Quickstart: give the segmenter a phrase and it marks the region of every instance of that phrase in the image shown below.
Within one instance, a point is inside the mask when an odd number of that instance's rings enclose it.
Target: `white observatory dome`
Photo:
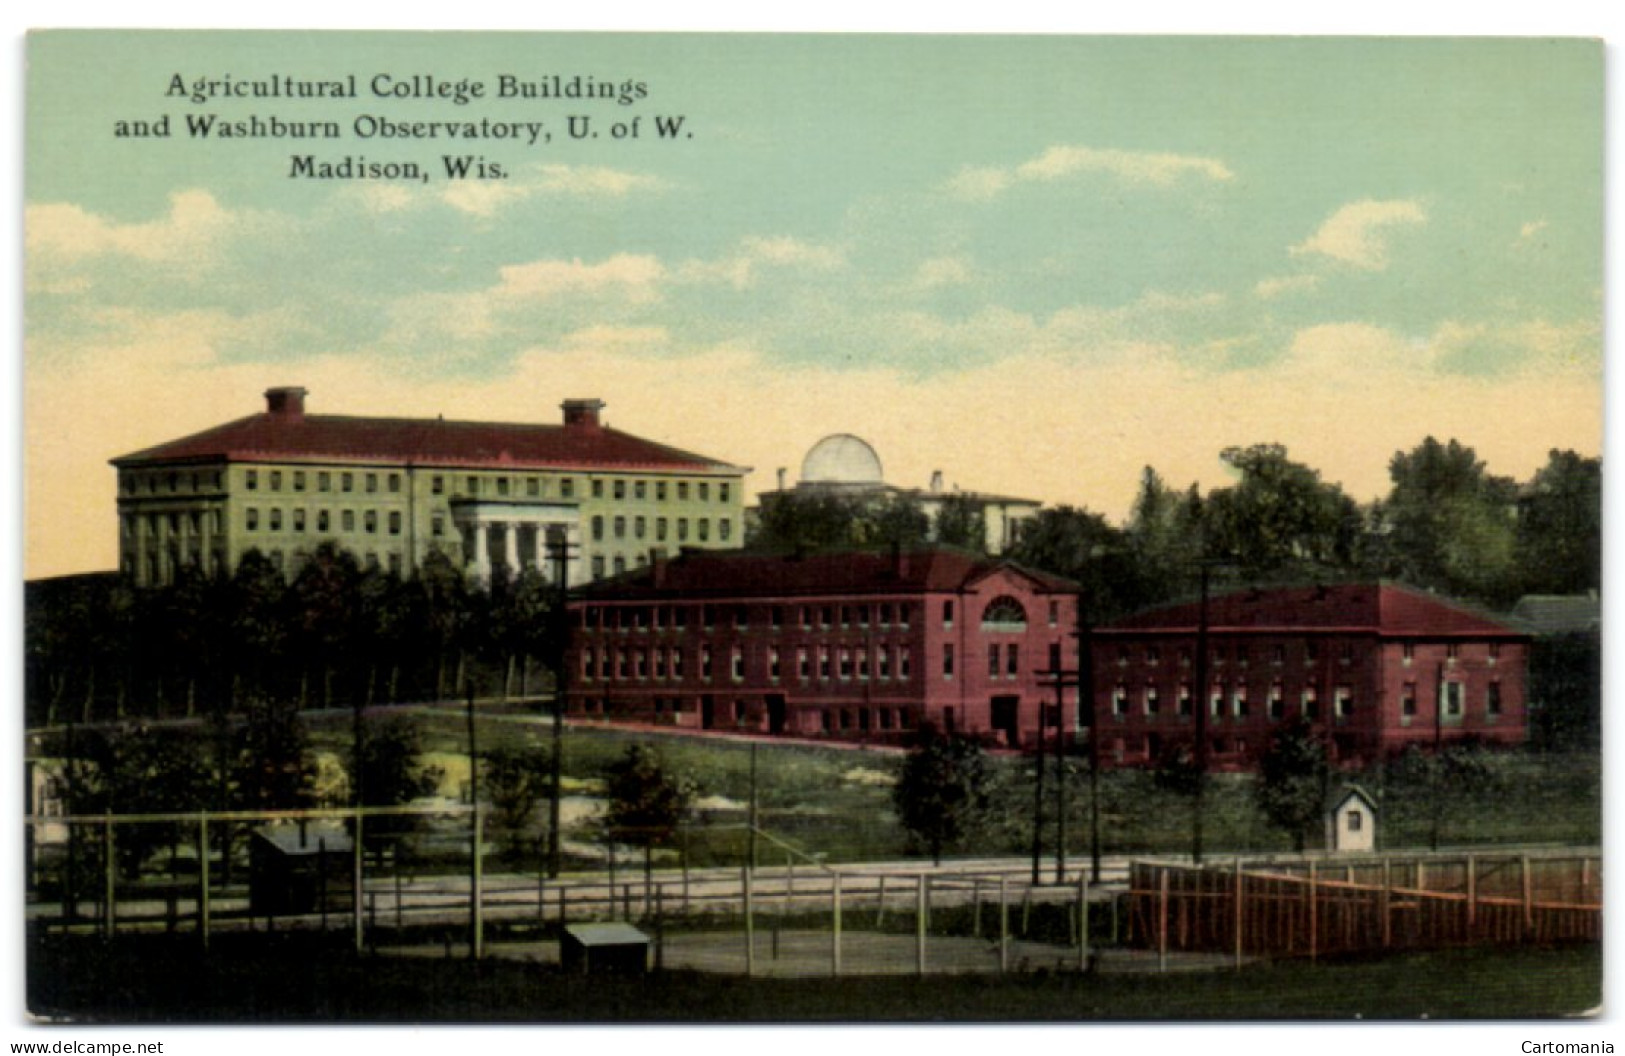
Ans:
[[[809,451],[804,459],[801,470],[801,482],[810,484],[881,485],[883,480],[881,463],[874,449],[864,440],[854,435],[841,433],[828,436],[817,442]]]

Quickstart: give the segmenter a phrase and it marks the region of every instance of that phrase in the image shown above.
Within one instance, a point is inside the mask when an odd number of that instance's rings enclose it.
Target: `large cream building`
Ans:
[[[566,399],[561,426],[306,414],[303,387],[268,389],[266,411],[117,459],[121,570],[142,586],[170,583],[179,569],[190,565],[209,575],[229,574],[248,550],[258,550],[290,576],[321,542],[331,541],[357,555],[364,565],[410,575],[431,551],[440,550],[473,578],[485,580],[497,569],[537,568],[550,575],[549,538],[571,542],[570,580],[596,579],[645,565],[652,553],[689,547],[727,549],[743,542],[743,479],[747,469],[629,435],[600,423],[601,400]]]

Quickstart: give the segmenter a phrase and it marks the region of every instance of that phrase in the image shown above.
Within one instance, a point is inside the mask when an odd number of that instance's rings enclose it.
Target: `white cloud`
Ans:
[[[667,184],[657,177],[603,167],[547,164],[527,168],[508,180],[454,180],[439,194],[442,200],[455,209],[487,219],[509,205],[536,197],[623,198],[636,192],[662,190]]]
[[[983,167],[966,168],[950,179],[946,189],[951,196],[972,200],[985,200],[996,196],[1018,183],[1054,181],[1081,174],[1103,174],[1132,185],[1168,186],[1189,177],[1216,182],[1230,181],[1235,175],[1220,159],[1200,156],[1064,145],[1054,145],[1038,156],[1011,168]]]
[[[55,203],[28,206],[25,216],[25,241],[30,267],[72,263],[99,257],[121,256],[154,263],[182,263],[201,266],[213,258],[217,248],[236,228],[240,219],[221,206],[210,193],[198,189],[171,194],[169,214],[150,222],[121,224],[71,204]]]
[[[973,269],[968,259],[962,256],[930,258],[920,263],[909,284],[912,289],[923,291],[969,283],[973,277]]]
[[[1262,299],[1271,299],[1285,294],[1309,292],[1318,287],[1320,280],[1319,276],[1311,275],[1296,275],[1292,276],[1264,278],[1255,285],[1255,294]]]
[[[830,272],[845,267],[845,254],[837,248],[804,242],[788,236],[747,236],[741,240],[738,250],[731,256],[716,260],[689,260],[679,268],[679,278],[684,281],[698,283],[723,283],[742,289],[751,286],[759,279],[764,268],[780,268],[819,272]]]
[[[658,297],[656,286],[666,272],[657,258],[647,255],[618,254],[593,265],[579,260],[542,260],[501,267],[500,272],[501,281],[492,293],[499,297],[512,300],[531,300],[546,299],[563,295],[618,290],[633,300],[649,300]]]
[[[1292,255],[1320,255],[1366,270],[1384,270],[1389,264],[1388,240],[1391,228],[1425,223],[1427,217],[1421,205],[1413,200],[1362,200],[1343,206],[1333,214],[1304,242],[1289,249]]]

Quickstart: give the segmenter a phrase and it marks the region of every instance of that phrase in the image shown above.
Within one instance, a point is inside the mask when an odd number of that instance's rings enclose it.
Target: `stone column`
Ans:
[[[552,582],[554,578],[553,571],[550,567],[550,557],[547,543],[549,527],[546,523],[539,523],[535,525],[534,539],[534,566],[545,581]]]
[[[510,580],[517,577],[520,569],[518,555],[518,526],[516,522],[509,521],[500,523],[500,528],[503,534],[504,550],[504,560]]]
[[[474,542],[474,566],[475,576],[483,583],[489,583],[491,570],[488,542],[488,531],[489,525],[476,517],[473,522]]]

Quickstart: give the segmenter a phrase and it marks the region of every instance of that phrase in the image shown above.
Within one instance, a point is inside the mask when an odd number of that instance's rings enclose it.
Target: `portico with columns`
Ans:
[[[571,583],[582,582],[578,507],[564,503],[461,499],[450,502],[453,521],[464,539],[463,553],[467,575],[483,584],[489,583],[493,572],[500,566],[513,576],[524,570],[535,569],[548,581],[555,581],[555,539],[563,538],[568,556],[568,578]]]

